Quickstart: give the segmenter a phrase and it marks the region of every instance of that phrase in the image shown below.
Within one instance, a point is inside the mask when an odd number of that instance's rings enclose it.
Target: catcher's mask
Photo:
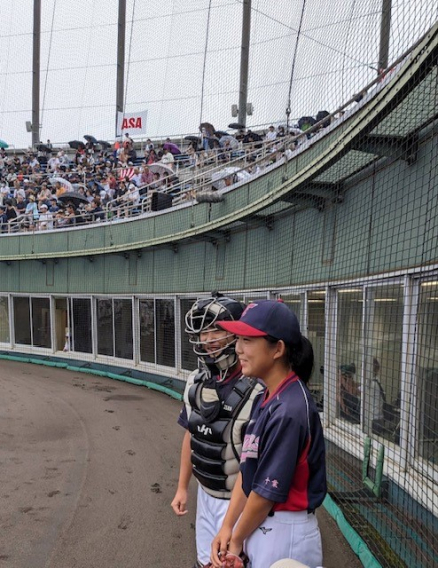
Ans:
[[[223,296],[197,300],[186,314],[185,321],[186,326],[185,330],[193,347],[194,352],[199,358],[202,365],[206,367],[214,374],[219,374],[219,381],[224,379],[228,370],[236,364],[237,358],[235,351],[236,336],[226,332],[222,338],[209,338],[201,340],[201,333],[213,331],[225,331],[217,328],[216,323],[220,321],[229,321],[238,320],[243,312],[245,306],[240,302]],[[212,350],[211,346],[218,346]]]

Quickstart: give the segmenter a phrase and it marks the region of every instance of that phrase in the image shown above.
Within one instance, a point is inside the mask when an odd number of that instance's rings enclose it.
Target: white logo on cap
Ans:
[[[247,312],[251,309],[257,306],[259,304],[254,303],[250,303],[245,309],[242,314],[241,318],[246,315]]]

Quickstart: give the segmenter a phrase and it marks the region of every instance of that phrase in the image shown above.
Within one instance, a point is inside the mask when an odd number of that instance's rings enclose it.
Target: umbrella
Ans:
[[[200,129],[205,128],[214,132],[215,130],[214,126],[210,123],[206,122],[202,122],[200,125]]]
[[[151,164],[148,166],[150,171],[154,173],[159,172],[157,173],[162,173],[167,172],[173,175],[174,175],[175,172],[169,167],[167,165],[156,162],[156,163]]]
[[[304,131],[308,129],[316,123],[316,121],[314,117],[310,116],[302,116],[298,121],[298,127],[302,130]]]
[[[246,128],[247,127],[243,124],[239,123],[232,123],[228,125],[229,128],[234,129],[241,130]]]
[[[233,177],[233,183],[236,181],[243,181],[247,179],[252,176],[245,170],[242,170],[237,167],[228,167],[213,173],[211,179],[217,189],[221,189],[226,184],[224,183],[220,184],[216,183],[226,178]]]
[[[330,113],[328,111],[322,110],[318,112],[316,116],[316,122],[319,122],[323,120],[324,118],[329,117],[330,117]],[[329,118],[321,125],[324,127],[326,127],[330,125],[331,119]]]
[[[38,144],[36,147],[37,150],[43,152],[51,152],[51,148],[44,144]]]
[[[9,147],[9,146],[5,141],[1,140],[0,141],[0,148],[1,148],[5,149]]]
[[[201,140],[198,136],[188,135],[190,136],[185,136],[184,139],[189,141],[192,142],[200,143],[201,141]]]
[[[71,149],[78,149],[82,150],[85,149],[85,145],[82,141],[75,140],[68,142],[68,143]]]
[[[229,134],[227,132],[223,131],[215,131],[215,135],[219,138],[220,138],[224,136],[228,136]]]
[[[239,147],[239,142],[234,137],[229,135],[225,135],[220,138],[219,143],[221,147],[225,146],[226,142],[228,141],[231,148],[235,149]]]
[[[97,139],[94,137],[90,135],[84,135],[84,139],[88,142],[94,145],[98,143]]]
[[[173,155],[177,155],[181,154],[181,150],[180,149],[176,144],[169,142],[167,142],[163,144],[163,148],[166,149],[168,149]]]
[[[73,187],[71,183],[67,180],[63,178],[59,177],[53,177],[48,180],[52,185],[53,185],[58,182],[67,189],[68,192],[72,192],[73,191]]]
[[[71,203],[77,208],[82,203],[88,204],[88,199],[84,196],[79,193],[72,191],[70,191],[63,194],[58,197],[58,201],[63,203],[66,204]]]
[[[97,144],[98,144],[104,149],[110,148],[111,147],[111,143],[108,142],[103,140],[97,140]]]

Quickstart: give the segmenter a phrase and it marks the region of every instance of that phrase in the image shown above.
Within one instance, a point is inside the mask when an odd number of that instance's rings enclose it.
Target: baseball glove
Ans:
[[[222,560],[222,568],[245,568],[248,560],[246,556],[243,553],[240,557],[229,552],[228,551]],[[211,568],[212,564],[210,563],[206,565],[205,564],[204,568]]]

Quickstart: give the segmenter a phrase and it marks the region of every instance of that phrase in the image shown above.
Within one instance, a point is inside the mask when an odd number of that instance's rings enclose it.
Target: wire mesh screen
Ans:
[[[232,120],[231,107],[239,103],[239,78],[242,25],[242,1],[218,0],[197,0],[190,3],[176,0],[167,3],[126,1],[123,50],[125,57],[122,109],[116,109],[116,87],[118,40],[118,0],[108,1],[103,9],[97,0],[77,2],[73,11],[68,0],[49,0],[41,3],[40,139],[64,143],[90,133],[98,139],[113,139],[115,132],[116,110],[129,112],[148,111],[147,130],[143,136],[182,135],[197,131],[200,122],[207,121],[223,131]],[[253,112],[248,118],[248,126],[286,123],[288,114],[293,125],[302,117],[314,117],[320,111],[333,111],[360,92],[374,78],[379,67],[379,53],[382,0],[348,0],[325,6],[310,0],[271,2],[252,0],[251,5],[248,96]],[[26,148],[31,141],[24,122],[32,120],[32,0],[2,5],[0,15],[3,22],[0,45],[3,54],[0,81],[3,104],[0,113],[0,136],[16,148]],[[387,61],[393,62],[424,34],[436,17],[436,7],[433,1],[414,3],[405,0],[397,2],[382,2],[391,22]]]
[[[126,53],[124,105],[126,111],[148,110],[148,145],[130,139],[104,145],[88,141],[74,149],[55,144],[35,152],[0,150],[1,189],[0,228],[0,350],[5,353],[75,364],[143,382],[153,381],[181,392],[198,359],[187,339],[185,317],[194,300],[218,290],[246,303],[261,298],[281,298],[297,314],[302,332],[313,344],[314,364],[309,389],[321,414],[326,437],[330,496],[382,567],[431,567],[438,565],[438,255],[438,156],[437,9],[434,2],[382,4],[390,13],[388,62],[377,75],[381,63],[382,1],[331,3],[329,7],[313,2],[252,2],[248,102],[254,106],[245,126],[229,127],[231,106],[238,103],[243,2],[208,1],[158,3],[127,1]],[[82,12],[81,23],[63,18],[72,4],[60,0],[45,5],[43,32],[44,92],[42,137],[66,142],[89,129],[104,143],[114,132],[115,101],[117,2],[109,2],[104,17],[95,25],[97,2],[75,3],[75,17]],[[19,40],[29,47],[32,25],[24,25],[22,35],[15,34],[16,4],[0,5],[3,26],[0,39],[3,54],[0,92],[9,93],[0,112],[0,133],[7,140],[27,146],[16,125],[30,104],[30,55],[16,64],[12,56]],[[21,73],[23,100],[10,86]],[[225,130],[197,130],[202,121]],[[165,144],[179,146],[175,154]]]

